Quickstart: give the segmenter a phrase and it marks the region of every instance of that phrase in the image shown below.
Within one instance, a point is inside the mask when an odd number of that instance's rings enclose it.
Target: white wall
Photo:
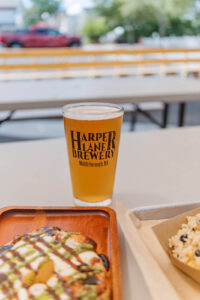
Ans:
[[[9,9],[5,10],[7,9],[3,9],[1,10],[0,8],[0,25],[5,24],[14,24],[15,20],[15,10]]]
[[[148,47],[181,47],[192,48],[196,48],[200,47],[200,35],[196,36],[191,36],[173,37],[163,37],[161,38],[158,36],[147,38],[142,38],[142,45]]]

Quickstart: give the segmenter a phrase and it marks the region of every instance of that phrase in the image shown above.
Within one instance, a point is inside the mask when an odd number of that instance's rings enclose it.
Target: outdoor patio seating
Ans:
[[[187,77],[191,74],[197,78],[200,70],[200,49],[172,48],[168,49],[156,48],[126,48],[110,50],[91,50],[58,48],[60,49],[25,49],[18,51],[8,50],[0,52],[0,58],[2,62],[0,65],[0,80],[31,80],[63,78],[89,78],[113,76],[116,77],[125,76],[174,75],[179,74],[183,77]]]

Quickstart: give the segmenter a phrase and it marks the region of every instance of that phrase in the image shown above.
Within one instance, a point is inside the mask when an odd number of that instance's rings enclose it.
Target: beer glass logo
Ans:
[[[103,165],[105,165],[109,163],[104,160],[108,160],[114,157],[115,147],[116,131],[103,132],[95,133],[84,133],[79,131],[75,131],[71,130],[70,132],[71,134],[72,152],[72,156],[80,160],[87,161],[97,161],[99,162],[104,161]]]

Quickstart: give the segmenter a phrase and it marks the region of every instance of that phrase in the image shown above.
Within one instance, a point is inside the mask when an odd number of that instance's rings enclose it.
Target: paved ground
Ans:
[[[7,142],[27,140],[42,139],[55,138],[64,136],[63,122],[62,119],[53,119],[51,120],[32,120],[20,121],[6,122],[0,125],[0,142]],[[200,102],[198,103],[192,103],[187,105],[186,114],[185,125],[188,126],[196,125],[200,125]],[[153,130],[159,130],[158,126],[153,124],[147,120],[144,116],[138,115],[136,124],[134,130],[138,131]],[[168,127],[176,127],[177,121],[177,110],[178,108],[176,104],[172,104],[170,108],[169,118],[169,122]],[[124,118],[123,126],[122,130],[125,132],[129,131],[131,126],[131,114],[126,114]],[[158,111],[151,114],[158,120],[161,120],[161,112]],[[52,115],[55,111],[56,114],[60,113],[58,109],[57,109],[50,112]],[[42,112],[41,111],[37,111],[37,114]],[[26,115],[27,113],[23,114]]]

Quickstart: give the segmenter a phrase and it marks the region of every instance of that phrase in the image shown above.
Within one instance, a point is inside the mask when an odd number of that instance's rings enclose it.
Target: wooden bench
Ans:
[[[187,77],[191,73],[197,78],[200,70],[200,49],[190,49],[176,48],[164,49],[136,48],[108,50],[90,50],[78,49],[56,48],[47,49],[24,49],[16,50],[6,49],[0,52],[0,80],[24,80],[66,78],[99,77],[112,76],[127,76],[132,75],[141,76],[159,74],[157,75],[179,74],[183,77]]]

